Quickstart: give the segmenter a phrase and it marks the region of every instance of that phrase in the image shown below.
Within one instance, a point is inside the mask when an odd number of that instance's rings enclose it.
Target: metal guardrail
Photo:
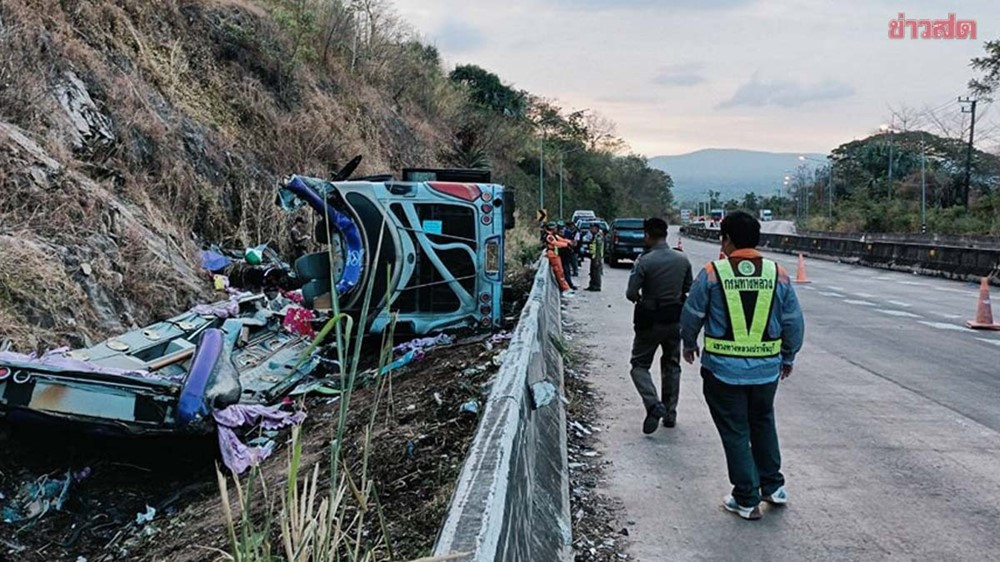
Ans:
[[[572,559],[565,409],[563,405],[563,364],[556,342],[561,341],[561,315],[559,289],[544,257],[539,263],[534,285],[483,410],[482,416],[454,492],[449,510],[435,546],[434,555],[439,557],[454,556],[464,562],[536,561],[567,562]]]
[[[982,236],[972,236],[929,234],[870,233],[842,233],[819,231],[800,230],[796,233],[800,236],[813,237],[823,237],[827,238],[900,243],[907,243],[940,246],[987,249],[1000,249],[1000,237]]]
[[[794,254],[799,253],[832,256],[875,267],[904,270],[959,279],[977,279],[981,277],[989,277],[993,283],[1000,283],[1000,248],[989,249],[964,247],[946,244],[881,240],[870,238],[863,239],[806,234],[798,235],[761,233],[760,249]],[[708,241],[718,241],[718,230],[684,227],[681,234],[697,239]]]

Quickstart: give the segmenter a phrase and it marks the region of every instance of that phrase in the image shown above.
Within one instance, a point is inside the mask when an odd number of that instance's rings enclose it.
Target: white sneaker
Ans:
[[[566,291],[561,294],[565,298],[572,298],[576,295],[575,291],[569,290]]]
[[[770,495],[761,499],[773,505],[777,505],[782,506],[788,503],[788,495],[787,491],[783,485]]]
[[[723,506],[727,511],[734,513],[747,520],[756,520],[761,519],[762,513],[758,506],[750,507],[746,507],[739,504],[732,495],[724,497]]]

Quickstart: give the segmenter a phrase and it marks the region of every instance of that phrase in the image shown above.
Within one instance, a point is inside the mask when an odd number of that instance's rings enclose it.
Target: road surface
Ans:
[[[777,421],[791,503],[786,509],[764,507],[764,519],[750,523],[720,509],[721,498],[730,491],[721,444],[703,400],[697,366],[684,366],[677,427],[646,436],[640,432],[644,411],[628,376],[632,308],[623,297],[629,269],[605,270],[604,293],[581,293],[568,301],[567,318],[590,355],[589,376],[604,396],[602,447],[610,463],[606,492],[624,501],[633,555],[640,560],[995,560],[1000,545],[1000,333],[973,332],[961,326],[976,311],[976,285],[812,260],[806,267],[813,284],[796,286],[807,321],[806,344],[792,377],[781,384],[777,400]],[[719,246],[685,239],[685,249],[697,271],[717,255]],[[794,274],[795,264],[791,255],[770,254]]]

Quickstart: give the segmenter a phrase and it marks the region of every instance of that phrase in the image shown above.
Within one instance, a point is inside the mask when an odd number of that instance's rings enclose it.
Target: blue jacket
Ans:
[[[735,385],[769,384],[779,378],[781,363],[791,365],[802,346],[804,338],[804,318],[786,270],[778,266],[778,281],[772,315],[767,326],[768,336],[782,339],[781,353],[779,357],[759,358],[728,357],[703,353],[702,366],[711,372],[722,382]],[[725,334],[729,326],[729,321],[725,306],[725,298],[713,265],[709,263],[698,275],[691,288],[681,317],[681,332],[685,351],[698,349],[698,336],[704,326],[711,335]],[[762,255],[754,249],[735,250],[729,258],[735,259],[760,259]]]

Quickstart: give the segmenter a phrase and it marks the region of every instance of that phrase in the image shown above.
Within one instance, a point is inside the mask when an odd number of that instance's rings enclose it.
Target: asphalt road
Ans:
[[[996,560],[1000,543],[1000,333],[973,332],[962,326],[975,313],[977,289],[975,285],[812,260],[806,262],[811,284],[796,286],[807,321],[807,340],[792,377],[781,384],[777,400],[778,427],[791,502],[786,509],[764,507],[764,519],[751,523],[721,510],[720,502],[729,489],[721,444],[704,403],[697,367],[685,365],[677,427],[645,437],[640,430],[644,411],[628,376],[632,310],[623,297],[628,269],[606,270],[604,293],[581,293],[566,302],[574,342],[588,351],[590,378],[604,395],[602,444],[609,466],[605,492],[622,500],[626,508],[621,525],[629,528],[633,555],[640,560]],[[685,239],[685,249],[697,271],[718,254],[718,246]],[[771,255],[795,274],[794,257]]]

